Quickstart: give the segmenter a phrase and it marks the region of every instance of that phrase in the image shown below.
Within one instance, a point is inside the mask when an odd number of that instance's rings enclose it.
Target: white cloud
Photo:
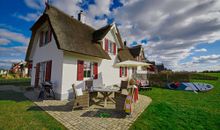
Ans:
[[[7,69],[9,69],[12,65],[12,63],[16,63],[22,61],[22,59],[13,59],[1,60],[0,58],[0,68]]]
[[[38,10],[41,9],[45,8],[44,7],[44,2],[45,4],[46,0],[24,0],[25,4],[30,8]]]
[[[212,66],[209,66],[205,69],[208,70],[218,70],[219,72],[220,68],[220,65],[216,65]]]
[[[7,39],[8,41],[11,40],[9,41],[14,41],[22,43],[25,45],[27,45],[29,41],[29,38],[28,38],[21,33],[13,32],[9,30],[5,29],[1,29],[0,27],[0,37],[4,39]]]
[[[175,70],[181,71],[182,70],[191,71],[195,71],[195,70],[199,71],[210,70],[220,70],[220,55],[216,54],[214,54],[212,55],[200,56],[196,57],[192,57],[192,60],[188,62],[178,64],[175,68]]]
[[[102,19],[96,20],[92,17],[88,16],[86,16],[86,24],[94,28],[95,29],[101,28],[102,27],[106,25],[107,25],[107,19]]]
[[[214,55],[201,56],[197,57],[193,57],[193,63],[200,63],[198,64],[203,63],[215,63],[220,62],[220,55],[212,54]]]
[[[220,1],[214,0],[203,0],[205,1],[197,0],[163,0],[165,1],[157,0],[125,0],[120,0],[123,2],[124,6],[114,10],[114,15],[116,22],[120,24],[120,31],[125,39],[130,43],[134,41],[139,41],[146,38],[150,40],[145,47],[144,46],[147,56],[150,60],[154,60],[158,62],[163,62],[167,67],[175,70],[179,68],[180,62],[191,55],[197,45],[203,43],[212,43],[220,39],[220,14],[219,10],[220,6]],[[159,37],[159,41],[151,40],[155,37]],[[205,52],[204,48],[203,50],[198,50]]]
[[[0,45],[6,45],[11,42],[10,41],[10,40],[4,38],[0,38]]]
[[[95,0],[95,4],[93,4],[89,5],[89,9],[88,13],[89,13],[93,16],[100,16],[106,14],[104,15],[108,15],[110,12],[110,5],[112,4],[112,0]]]
[[[15,46],[13,47],[0,47],[0,57],[11,57],[25,55],[27,47],[25,46]]]
[[[193,51],[197,52],[207,52],[207,49],[203,48],[201,49],[197,49]]]
[[[8,60],[0,60],[1,63],[5,63],[10,64],[20,62],[22,60],[16,59],[12,59]]]
[[[63,1],[57,0],[55,0],[50,3],[55,6],[61,10],[69,15],[74,17],[76,20],[78,16],[78,12],[79,13],[81,9],[82,10],[79,5],[82,1],[83,0],[76,0],[72,1],[68,0],[61,0]],[[87,24],[95,28],[99,28],[107,24],[107,19],[103,19],[95,20],[94,18],[96,14],[89,10],[88,12],[84,12],[86,17],[86,24]],[[96,12],[101,12],[98,14],[102,15],[101,14],[109,13],[109,12],[110,5],[105,3],[110,3],[110,0],[107,0],[107,2],[105,1],[96,1],[97,4],[91,6],[96,6],[96,11],[94,10]],[[102,5],[106,7],[101,7]],[[108,11],[106,11],[107,9]]]
[[[54,0],[50,2],[52,3],[51,4],[55,6],[64,12],[71,16],[74,16],[76,19],[77,15],[81,9],[79,6],[79,3],[83,0]]]
[[[119,25],[119,29],[124,40],[126,39],[130,44],[134,41],[140,42],[143,39],[148,39],[148,43],[144,47],[149,60],[154,60],[158,62],[163,62],[167,67],[175,70],[179,70],[187,68],[181,61],[190,56],[194,52],[206,52],[206,48],[200,49],[195,49],[198,44],[205,43],[212,43],[220,39],[220,1],[214,0],[166,0],[120,0],[123,4],[123,6],[113,10],[113,12],[110,11],[110,7],[112,3],[112,0],[94,0],[95,4],[88,5],[88,11],[85,12],[86,16],[86,23],[96,28],[98,28],[107,24],[107,18],[95,20],[94,17],[106,15],[109,17],[114,18]],[[83,0],[54,0],[50,3],[66,13],[77,18],[77,14],[81,9],[79,5]],[[25,0],[27,6],[33,9],[37,10],[37,12],[41,11],[44,7],[44,2],[35,0]],[[202,64],[199,66],[188,68],[197,70],[201,69]],[[21,17],[24,19],[29,20],[30,17]],[[159,40],[154,40],[156,36]]]
[[[35,21],[39,18],[40,14],[41,13],[28,13],[25,15],[23,15],[16,13],[12,16],[14,16],[18,18],[26,21],[29,22]]]
[[[35,13],[28,13],[24,15],[19,13],[15,13],[12,15],[18,18],[29,22],[36,21],[39,17],[40,16],[42,11],[44,10],[45,6],[45,4],[46,0],[24,0],[24,2],[26,5],[28,7],[36,11]]]

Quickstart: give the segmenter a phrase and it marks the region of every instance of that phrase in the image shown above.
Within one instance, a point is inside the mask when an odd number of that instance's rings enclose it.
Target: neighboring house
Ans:
[[[8,70],[2,69],[0,69],[0,75],[4,75],[8,73]]]
[[[127,54],[131,57],[131,54],[123,44],[119,31],[115,24],[108,25],[97,30],[85,24],[83,20],[85,19],[81,11],[77,20],[54,7],[49,5],[48,4],[43,14],[31,28],[32,34],[25,59],[32,65],[31,85],[37,87],[44,81],[51,81],[54,85],[54,89],[57,99],[67,99],[72,98],[72,83],[77,87],[85,88],[85,80],[93,80],[93,86],[98,86],[102,84],[108,85],[119,84],[121,80],[127,78],[128,68],[114,68],[113,65],[118,62],[123,61]],[[136,60],[134,56],[132,60]]]
[[[165,71],[169,69],[165,68],[164,64],[157,64],[156,67],[158,72]]]
[[[28,74],[28,70],[27,63],[22,61],[21,62],[15,63],[12,64],[12,68],[11,66],[10,72],[20,74],[23,76],[27,76]]]
[[[151,64],[147,69],[147,70],[149,74],[153,74],[158,73],[155,61],[148,61],[146,62]]]
[[[124,49],[120,49],[118,53],[119,53],[118,56],[119,60],[122,61],[131,60],[143,62],[146,62],[147,60],[144,54],[144,50],[141,45],[134,46],[129,48],[129,47],[126,46],[126,41],[124,44],[124,47],[125,45]],[[147,67],[139,67],[137,68],[132,68],[132,73],[147,73]]]

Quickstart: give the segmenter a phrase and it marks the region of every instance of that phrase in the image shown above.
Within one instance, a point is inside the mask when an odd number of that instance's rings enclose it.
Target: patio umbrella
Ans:
[[[152,64],[141,62],[129,60],[121,62],[115,64],[114,67],[133,67],[144,66],[148,66],[152,65]]]
[[[128,60],[126,61],[120,62],[115,64],[115,65],[112,66],[117,67],[129,67],[127,68],[134,67],[145,66],[150,67],[148,66],[153,65],[151,64],[137,61]],[[132,78],[129,76],[131,76],[129,72],[128,79]]]
[[[125,61],[118,63],[115,64],[114,67],[129,67],[127,68],[132,67],[147,66],[149,66],[152,64],[141,62],[136,61],[128,60],[126,61]],[[133,96],[134,90],[136,88],[132,87],[132,91],[131,92]],[[128,78],[128,82],[129,80],[131,75],[129,73]]]

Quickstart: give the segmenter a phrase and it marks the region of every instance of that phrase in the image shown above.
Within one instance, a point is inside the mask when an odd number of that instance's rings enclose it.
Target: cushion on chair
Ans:
[[[76,96],[82,96],[83,94],[82,88],[75,88]]]

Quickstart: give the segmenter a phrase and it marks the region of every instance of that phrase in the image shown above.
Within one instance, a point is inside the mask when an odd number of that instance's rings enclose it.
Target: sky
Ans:
[[[122,39],[127,41],[128,46],[134,46],[140,44],[143,46],[147,59],[151,61],[156,61],[157,64],[163,63],[168,68],[177,71],[192,71],[215,70],[220,70],[220,0],[135,0],[49,0],[50,3],[66,13],[76,18],[79,11],[83,10],[86,16],[86,24],[87,24],[97,29],[107,24],[116,23],[122,36]],[[0,7],[1,8],[0,15],[0,68],[10,68],[11,63],[18,62],[24,60],[27,48],[31,35],[30,28],[42,14],[45,8],[45,0],[0,0]]]

